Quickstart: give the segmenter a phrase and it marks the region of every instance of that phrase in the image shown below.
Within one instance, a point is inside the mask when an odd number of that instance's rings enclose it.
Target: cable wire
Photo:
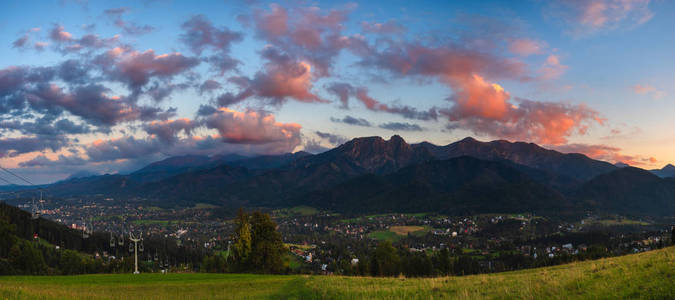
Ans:
[[[29,184],[30,185],[35,186],[35,184],[34,184],[23,177],[16,174],[1,166],[0,165],[0,169],[1,169],[14,176]]]

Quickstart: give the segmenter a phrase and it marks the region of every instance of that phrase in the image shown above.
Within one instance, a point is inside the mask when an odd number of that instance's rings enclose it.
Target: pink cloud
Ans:
[[[302,102],[329,102],[322,99],[311,91],[313,86],[312,65],[306,61],[298,61],[287,55],[283,54],[273,47],[269,46],[262,51],[263,58],[267,60],[264,70],[257,72],[253,79],[249,79],[245,77],[232,77],[229,81],[239,86],[243,89],[236,94],[226,93],[218,97],[218,103],[222,106],[227,106],[238,103],[245,100],[250,97],[254,96],[270,100],[276,105],[285,101],[289,98]]]
[[[652,98],[656,100],[660,99],[666,96],[666,92],[659,90],[652,86],[647,84],[643,85],[639,84],[637,84],[632,87],[633,91],[637,94],[640,94],[651,95]]]
[[[369,67],[378,67],[402,76],[429,76],[437,78],[451,88],[454,94],[448,99],[454,106],[439,111],[450,120],[449,128],[463,128],[478,134],[484,134],[496,137],[534,141],[547,144],[563,144],[571,134],[585,134],[591,123],[603,124],[604,120],[600,117],[599,113],[583,105],[543,102],[521,99],[516,103],[511,102],[510,93],[489,79],[501,78],[525,81],[530,79],[525,73],[525,68],[522,63],[493,55],[457,46],[432,47],[410,44],[392,44],[392,46],[379,52],[373,52],[363,57],[362,65]],[[557,56],[551,54],[546,61],[548,69],[543,70],[548,79],[559,76],[566,67],[561,64]]]
[[[120,48],[115,48],[107,52],[108,58],[113,60],[112,69],[105,70],[114,77],[129,84],[132,89],[137,89],[148,83],[152,77],[161,77],[168,78],[181,73],[199,64],[199,59],[184,56],[180,53],[172,53],[157,55],[152,49],[141,52]]]
[[[568,66],[561,64],[559,56],[555,55],[549,55],[546,60],[543,66],[539,70],[540,75],[540,79],[549,80],[556,79],[563,75],[568,68]]]
[[[553,147],[556,150],[566,153],[581,153],[595,159],[606,161],[613,163],[624,163],[633,166],[638,166],[647,167],[652,166],[659,161],[653,157],[645,157],[622,154],[620,148],[606,145],[578,144],[568,144],[566,145],[561,145]]]
[[[256,94],[261,97],[276,98],[282,98],[289,97],[302,102],[324,102],[315,94],[310,91],[312,86],[311,65],[307,62],[300,61],[298,62],[290,62],[282,64],[268,64],[264,73],[258,73],[253,81],[254,83]]]
[[[654,14],[649,8],[650,0],[562,0],[556,2],[556,5],[552,5],[550,9],[556,12],[553,14],[560,16],[563,20],[572,25],[576,34],[582,34],[596,31],[604,29],[614,29],[621,25],[639,25],[647,22],[652,18]]]
[[[324,11],[317,7],[299,8],[289,10],[273,3],[268,11],[256,11],[253,15],[253,25],[259,38],[263,39],[294,59],[310,63],[315,69],[315,76],[320,77],[329,76],[334,60],[341,50],[349,46],[349,38],[341,35],[342,23],[346,20],[350,9]]]
[[[301,125],[294,123],[281,123],[276,121],[273,115],[257,111],[251,110],[244,112],[240,112],[225,108],[221,108],[209,116],[205,118],[205,125],[209,128],[216,129],[220,137],[227,143],[242,144],[271,144],[275,148],[289,152],[301,143],[301,137],[300,133]]]
[[[542,54],[545,47],[547,46],[542,42],[525,38],[522,38],[513,40],[509,43],[509,51],[515,54],[522,56],[528,56],[536,54]]]
[[[66,31],[65,31],[63,26],[56,24],[58,25],[54,25],[54,26],[50,32],[50,37],[53,41],[58,42],[66,42],[71,41],[72,38],[72,34]]]

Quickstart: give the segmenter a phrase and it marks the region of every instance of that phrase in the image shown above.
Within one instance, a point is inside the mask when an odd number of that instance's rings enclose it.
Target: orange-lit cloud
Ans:
[[[284,123],[276,122],[274,115],[252,110],[244,112],[240,112],[226,108],[220,108],[214,113],[206,118],[205,125],[209,128],[216,129],[225,142],[229,143],[250,144],[257,144],[280,143],[280,146],[285,146],[285,150],[290,151],[301,143],[300,131],[301,125],[294,123]]]
[[[456,90],[452,99],[455,105],[451,119],[458,120],[467,117],[479,117],[485,119],[500,120],[504,119],[512,108],[509,102],[510,95],[499,84],[487,82],[483,77],[474,74],[457,80],[453,80],[452,84]]]
[[[622,163],[639,167],[653,167],[658,161],[656,158],[622,154],[620,148],[606,145],[575,144],[570,144],[566,145],[559,145],[552,148],[565,153],[581,153],[595,159],[606,161],[612,163]]]
[[[456,92],[450,99],[454,105],[449,109],[441,111],[451,121],[449,128],[462,128],[467,129],[475,133],[516,140],[527,140],[539,143],[557,145],[566,143],[568,137],[574,134],[585,134],[589,126],[594,123],[602,125],[604,120],[597,112],[583,105],[574,105],[550,102],[541,102],[524,99],[518,99],[518,103],[512,103],[508,92],[497,84],[486,81],[482,76],[474,75],[463,80],[453,79],[450,84]]]

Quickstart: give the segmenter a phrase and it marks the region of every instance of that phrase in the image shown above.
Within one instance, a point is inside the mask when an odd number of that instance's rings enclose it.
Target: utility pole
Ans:
[[[134,241],[134,247],[135,265],[135,269],[134,274],[137,274],[141,273],[138,271],[138,254],[137,256],[138,251],[138,247],[137,243],[142,240],[142,232],[140,237],[134,237],[133,233],[129,232],[129,238],[133,243]]]

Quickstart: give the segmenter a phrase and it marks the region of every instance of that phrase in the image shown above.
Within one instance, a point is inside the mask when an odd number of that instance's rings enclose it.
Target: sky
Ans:
[[[0,165],[36,183],[49,183],[76,175],[129,173],[151,162],[178,155],[211,155],[235,153],[249,156],[304,151],[319,153],[356,137],[401,135],[409,143],[427,141],[441,146],[471,136],[484,141],[499,139],[530,142],[566,153],[577,152],[602,160],[651,169],[675,162],[675,34],[675,2],[662,0],[460,1],[380,1],[349,2],[331,1],[57,1],[1,1],[0,6]],[[10,183],[22,183],[5,176]]]

